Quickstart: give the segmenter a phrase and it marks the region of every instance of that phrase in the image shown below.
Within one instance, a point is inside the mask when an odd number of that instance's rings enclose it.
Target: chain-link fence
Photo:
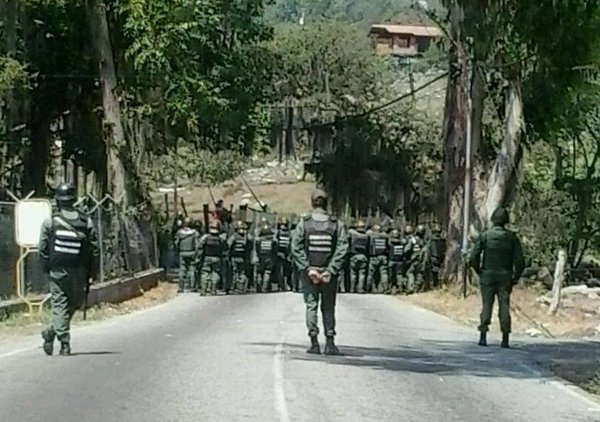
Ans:
[[[80,209],[91,218],[96,230],[100,255],[99,260],[99,281],[132,275],[137,272],[157,267],[159,263],[158,241],[156,227],[151,214],[144,209],[123,211],[119,203],[109,196],[105,196],[101,201],[89,196],[79,202]]]
[[[149,211],[144,209],[126,212],[109,195],[99,201],[90,196],[79,201],[77,208],[91,218],[97,233],[100,256],[99,282],[129,275],[159,266],[159,255],[156,225]],[[21,253],[15,238],[15,202],[0,202],[0,300],[16,296],[16,267]],[[22,270],[25,295],[36,295],[48,293],[47,277],[43,272],[37,251],[31,251],[24,260]]]

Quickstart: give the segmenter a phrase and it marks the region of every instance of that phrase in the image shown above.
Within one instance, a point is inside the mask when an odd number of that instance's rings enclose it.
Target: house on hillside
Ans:
[[[440,37],[444,34],[438,27],[432,26],[404,25],[396,24],[373,24],[370,29],[370,35],[374,39],[377,51],[382,54],[392,56],[398,58],[401,62],[408,63],[412,62],[415,58],[420,57],[429,47],[432,41]]]

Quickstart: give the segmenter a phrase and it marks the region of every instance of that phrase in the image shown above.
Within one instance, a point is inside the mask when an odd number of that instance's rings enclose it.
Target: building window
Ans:
[[[409,46],[409,37],[405,36],[399,36],[395,37],[395,45],[400,48],[408,48]]]

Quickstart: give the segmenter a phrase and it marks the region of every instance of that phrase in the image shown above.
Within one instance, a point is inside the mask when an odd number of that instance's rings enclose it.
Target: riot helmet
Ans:
[[[66,183],[61,183],[56,187],[55,192],[55,199],[59,208],[68,207],[72,207],[76,200],[76,194],[75,189],[72,184]]]

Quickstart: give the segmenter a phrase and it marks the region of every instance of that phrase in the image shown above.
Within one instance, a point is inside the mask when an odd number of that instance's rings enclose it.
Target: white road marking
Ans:
[[[276,345],[273,360],[274,387],[275,399],[275,403],[280,422],[290,422],[289,412],[287,406],[285,390],[285,382],[283,374],[283,360],[284,362],[283,352],[284,348],[282,340]]]
[[[0,359],[1,359],[13,356],[22,353],[34,350],[40,347],[39,345],[37,346],[32,346],[24,348],[18,349],[8,352],[1,354],[0,355]]]

